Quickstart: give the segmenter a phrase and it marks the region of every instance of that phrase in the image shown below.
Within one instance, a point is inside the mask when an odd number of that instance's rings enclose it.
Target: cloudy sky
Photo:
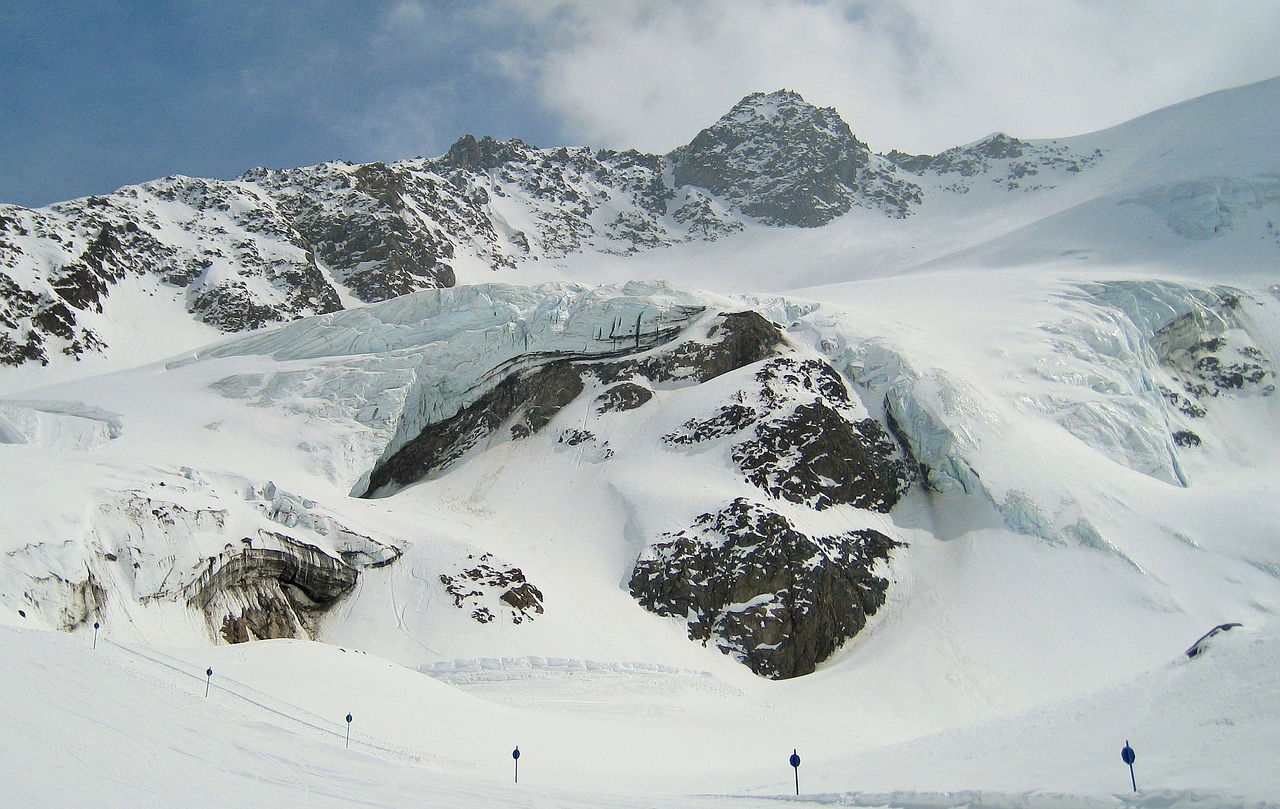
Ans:
[[[294,166],[341,158],[357,161],[438,155],[463,133],[519,138],[539,146],[574,144],[664,152],[688,140],[748,92],[792,88],[816,104],[836,107],[873,149],[932,153],[1000,130],[1024,137],[1057,137],[1097,130],[1196,95],[1280,75],[1280,3],[1275,0],[470,0],[58,0],[5,0],[0,15],[0,201],[36,206],[175,173],[230,178],[255,165]]]

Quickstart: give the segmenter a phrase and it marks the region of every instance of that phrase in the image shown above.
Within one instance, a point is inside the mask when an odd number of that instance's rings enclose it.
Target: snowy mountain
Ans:
[[[1190,101],[1100,133],[1044,142],[998,134],[935,156],[872,153],[837,115],[788,92],[755,95],[666,157],[462,139],[440,159],[252,171],[234,182],[170,178],[40,210],[3,209],[6,366],[0,379],[1,618],[7,683],[35,676],[41,654],[56,681],[79,689],[84,665],[141,701],[203,677],[208,664],[257,694],[219,719],[219,739],[270,721],[304,760],[342,727],[339,694],[375,718],[363,751],[389,779],[421,784],[416,767],[451,774],[437,798],[463,807],[516,799],[481,762],[509,753],[512,727],[547,764],[534,805],[662,805],[663,794],[779,795],[791,787],[785,755],[800,746],[830,804],[875,806],[1124,806],[1128,775],[1079,751],[1094,744],[1109,761],[1130,736],[1160,780],[1159,805],[1270,805],[1280,786],[1263,753],[1276,745],[1276,613],[1280,605],[1276,366],[1280,345],[1279,79]],[[453,721],[448,740],[415,729],[398,702]],[[36,628],[104,638],[101,661]],[[254,796],[255,764],[225,758],[237,789]],[[679,804],[752,806],[752,797],[669,799]],[[1238,622],[1191,659],[1185,651],[1212,627]],[[193,721],[203,710],[179,699],[172,711]],[[93,753],[89,767],[108,772],[118,759]],[[202,803],[176,782],[163,794]],[[568,787],[628,794],[571,796]],[[324,673],[304,686],[297,667]]]
[[[12,365],[111,351],[114,321],[128,320],[125,298],[145,293],[224,333],[241,331],[414,292],[486,280],[531,259],[556,259],[574,252],[624,254],[690,241],[714,240],[756,223],[818,227],[858,206],[903,219],[921,204],[925,190],[909,174],[932,179],[996,172],[1014,189],[1025,176],[1079,171],[1099,160],[1100,152],[1078,154],[1064,146],[1026,146],[1005,137],[933,158],[873,155],[834,110],[814,108],[793,92],[751,95],[686,145],[665,156],[575,148],[537,149],[524,144],[463,136],[444,157],[362,165],[338,162],[287,170],[253,169],[234,181],[171,177],[37,210],[0,206],[1,362]],[[962,182],[943,184],[951,194],[963,189]]]

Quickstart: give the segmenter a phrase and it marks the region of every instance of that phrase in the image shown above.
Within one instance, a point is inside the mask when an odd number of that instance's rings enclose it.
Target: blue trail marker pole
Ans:
[[[515,778],[514,782],[518,784],[518,762],[521,754],[517,744],[512,752],[512,756],[514,763]]]
[[[798,778],[798,770],[801,760],[796,749],[793,749],[793,754],[790,756],[789,761],[795,772],[795,788],[797,797],[800,794]]]
[[[96,651],[96,646],[98,635],[98,631],[100,627],[100,622],[95,621],[93,625],[94,630],[93,647]]]
[[[345,746],[349,749],[350,734],[351,724],[353,720],[353,717],[351,713],[348,713],[345,718],[347,724],[346,739]]]
[[[205,697],[208,698],[210,691],[211,679],[213,672],[211,667],[206,670],[207,681],[206,684],[206,692]]]
[[[1136,754],[1126,739],[1125,746],[1122,750],[1122,760],[1128,765],[1131,776],[1131,784],[1134,792],[1137,793],[1136,783],[1136,779],[1134,775],[1133,765],[1136,759]]]

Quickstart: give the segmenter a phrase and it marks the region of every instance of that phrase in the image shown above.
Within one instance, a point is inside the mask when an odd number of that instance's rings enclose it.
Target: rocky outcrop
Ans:
[[[897,165],[871,153],[866,144],[858,140],[833,108],[814,108],[794,92],[784,91],[767,94],[756,93],[746,97],[715,124],[699,133],[691,143],[666,156],[672,167],[675,185],[700,187],[725,200],[738,211],[767,224],[814,227],[822,225],[858,206],[877,208],[893,216],[904,217],[921,199],[919,186],[897,176]]]
[[[888,581],[875,571],[899,543],[874,530],[852,531],[829,537],[812,537],[800,531],[784,516],[760,504],[739,498],[718,512],[700,515],[688,529],[664,536],[637,559],[629,584],[631,594],[646,608],[658,614],[686,619],[689,638],[734,656],[759,675],[781,680],[810,673],[845,641],[857,634],[884,602]]]
[[[784,356],[770,360],[755,373],[756,390],[744,390],[712,416],[688,421],[680,429],[663,437],[667,444],[693,446],[731,436],[741,439],[732,446],[732,458],[749,481],[772,497],[822,510],[839,504],[888,513],[908,486],[909,472],[897,445],[876,420],[859,414],[841,376],[825,361]]]
[[[204,614],[210,626],[228,643],[277,638],[312,638],[319,615],[349,591],[356,584],[357,570],[313,546],[300,543],[275,532],[263,532],[260,538],[275,547],[252,547],[252,541],[245,539],[246,547],[222,560],[210,559],[208,571],[188,588],[188,604]]]
[[[635,409],[642,406],[650,400],[654,395],[651,388],[629,381],[625,381],[612,386],[596,397],[596,405],[601,412],[621,412]]]
[[[515,372],[507,376],[488,393],[445,420],[427,425],[419,435],[374,469],[369,477],[368,492],[372,493],[390,484],[404,486],[421,479],[434,471],[446,468],[509,421],[511,438],[523,438],[541,429],[557,412],[583,391],[582,370],[569,360],[556,360],[530,371]]]
[[[1077,152],[1055,141],[1032,143],[1000,133],[995,133],[971,145],[949,149],[937,155],[914,155],[892,151],[885,156],[887,160],[917,177],[932,176],[947,182],[940,187],[945,191],[960,194],[967,193],[974,188],[976,180],[984,179],[1007,190],[1032,191],[1050,188],[1064,176],[1081,173],[1099,162],[1104,156],[1103,151]]]
[[[452,201],[452,188],[440,190],[441,181],[392,165],[378,162],[357,166],[338,163],[288,170],[255,169],[242,177],[266,189],[286,211],[309,248],[358,299],[368,302],[383,300],[419,290],[454,286],[456,278],[448,260],[453,257],[454,243],[433,219],[422,215],[423,206],[432,211]],[[481,224],[477,221],[457,223],[474,229]]]
[[[439,574],[439,580],[453,600],[455,607],[469,612],[471,618],[481,624],[491,623],[501,616],[511,623],[517,625],[544,613],[543,596],[540,590],[528,581],[520,569],[495,559],[491,554],[486,553],[477,557],[471,554],[451,572]]]
[[[388,486],[405,486],[451,465],[482,441],[505,429],[505,438],[520,440],[541,431],[560,410],[583,393],[588,378],[612,386],[602,394],[601,409],[640,406],[652,396],[652,391],[634,381],[695,383],[703,382],[771,356],[784,344],[780,329],[756,312],[724,313],[712,321],[704,339],[675,340],[669,349],[652,350],[672,340],[680,331],[648,333],[635,332],[633,345],[589,356],[558,353],[518,356],[491,372],[499,381],[453,416],[424,425],[418,435],[381,462],[370,473],[366,497]]]

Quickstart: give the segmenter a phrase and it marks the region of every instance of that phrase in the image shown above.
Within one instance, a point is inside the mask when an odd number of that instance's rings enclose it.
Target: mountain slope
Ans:
[[[56,363],[111,351],[113,332],[132,304],[120,284],[129,278],[141,291],[223,332],[236,332],[412,292],[486,280],[492,271],[513,274],[517,263],[560,259],[571,254],[634,254],[641,250],[729,237],[755,225],[817,227],[856,209],[903,220],[922,208],[931,182],[951,194],[966,190],[950,173],[1007,172],[1009,189],[1029,190],[1015,180],[1037,167],[1063,178],[1094,165],[1100,154],[1074,154],[1064,147],[1027,147],[1029,163],[1010,139],[926,159],[872,155],[834,110],[814,108],[792,91],[750,95],[688,145],[663,156],[572,148],[536,149],[519,142],[463,137],[441,158],[355,165],[339,162],[286,170],[253,169],[235,181],[172,177],[34,211],[5,205],[0,211],[1,362],[8,365]],[[906,177],[905,166],[925,180]]]
[[[398,675],[465,717],[457,759],[482,770],[492,748],[509,764],[508,723],[560,750],[559,774],[589,760],[582,782],[648,796],[663,792],[780,790],[791,772],[751,779],[800,748],[830,803],[963,806],[942,793],[971,788],[992,805],[1078,805],[1126,806],[1117,735],[1130,736],[1170,791],[1150,800],[1248,805],[1277,791],[1273,767],[1223,766],[1196,738],[1247,751],[1276,708],[1267,692],[1280,604],[1276,360],[1280,353],[1280,299],[1265,224],[1276,202],[1263,193],[1277,145],[1268,82],[1178,106],[1094,136],[1032,143],[998,135],[938,156],[863,155],[848,130],[787,94],[750,97],[686,151],[660,159],[463,139],[447,157],[372,168],[338,165],[258,174],[225,186],[227,210],[178,201],[196,257],[223,228],[264,260],[226,271],[276,306],[328,307],[325,284],[344,308],[213,340],[170,317],[151,333],[167,360],[97,375],[89,347],[79,368],[12,366],[0,404],[0,623],[70,632],[89,644],[95,620],[113,641],[190,647],[184,666],[280,654],[255,669],[286,699],[298,665],[359,650],[406,667]],[[57,260],[82,255],[83,310],[53,290],[22,305],[76,308],[74,340],[113,324],[112,306],[165,294],[194,301],[214,274],[178,288],[126,270],[127,215],[102,238],[86,229]],[[356,303],[428,281],[446,263],[462,282],[517,245],[523,232],[530,253],[498,271],[528,283],[464,284]],[[633,242],[603,225],[646,198],[668,248],[611,256]],[[370,684],[355,684],[397,740],[421,740],[420,721]],[[735,231],[708,243],[670,211],[699,193]],[[672,160],[725,170],[719,197],[676,182]],[[761,179],[780,164],[796,182],[835,183],[821,205],[791,207],[797,185]],[[901,219],[873,195],[887,177],[921,189]],[[322,283],[304,304],[270,281],[313,267]],[[425,206],[461,194],[482,214],[475,230]],[[1225,622],[1244,625],[1214,643],[1223,657],[1183,658],[1193,640]],[[822,227],[767,227],[746,218],[756,216],[833,215]],[[28,256],[52,254],[33,224],[50,211],[26,212]],[[620,732],[633,759],[621,776],[605,755]],[[1108,719],[1148,687],[1168,701]],[[346,211],[356,211],[358,242],[338,237]],[[311,644],[231,643],[284,638],[321,640],[346,651]],[[1063,751],[1065,740],[1088,747],[1045,763],[1037,751]],[[273,206],[277,219],[247,216],[252,199]],[[814,155],[865,162],[851,175]],[[739,750],[759,733],[787,747]],[[788,150],[781,120],[809,133]],[[272,253],[274,234],[297,234],[293,249]],[[1028,768],[1016,776],[989,760],[1008,756]],[[1243,694],[1261,701],[1253,720],[1240,714]],[[1007,741],[1025,722],[1032,742]]]

